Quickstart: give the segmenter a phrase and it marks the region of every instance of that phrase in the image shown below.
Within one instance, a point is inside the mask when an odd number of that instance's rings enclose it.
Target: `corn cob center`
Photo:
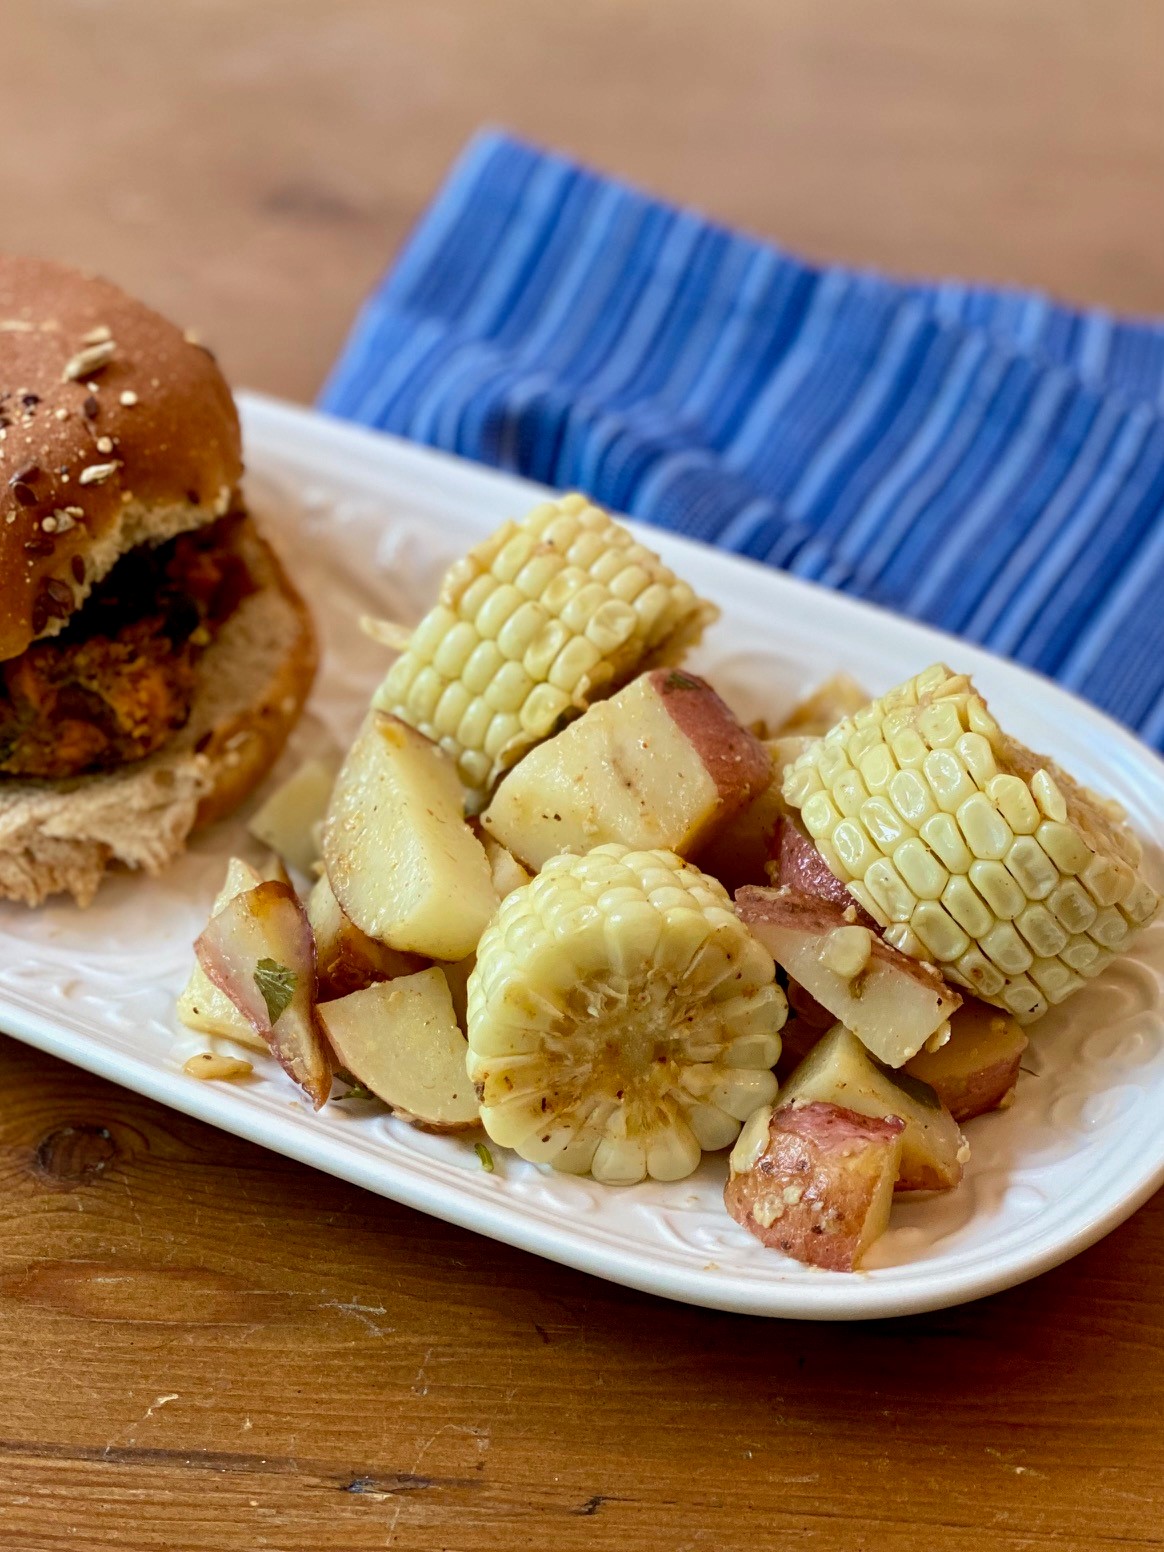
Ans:
[[[696,1166],[703,1149],[729,1146],[746,1116],[775,1092],[774,1066],[786,1007],[770,958],[737,918],[721,886],[668,852],[635,852],[611,844],[579,856],[554,857],[534,882],[509,896],[481,942],[468,992],[469,1070],[482,1095],[482,1120],[493,1139],[532,1160],[619,1184],[645,1177],[680,1178]]]
[[[1055,766],[1003,732],[968,679],[939,664],[846,718],[796,760],[785,774],[784,799],[795,808],[830,868],[884,930],[886,939],[913,957],[938,961],[946,977],[1030,1023],[1098,973],[1158,909],[1158,897],[1141,872],[1141,847],[1117,805],[1086,790]]]

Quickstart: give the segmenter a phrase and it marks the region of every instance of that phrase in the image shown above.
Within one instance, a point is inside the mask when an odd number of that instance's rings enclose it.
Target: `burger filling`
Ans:
[[[239,543],[246,516],[234,514],[157,547],[142,547],[124,555],[57,636],[34,644],[20,656],[0,664],[0,772],[12,776],[58,779],[115,768],[153,753],[187,722],[192,707],[198,660],[219,627],[254,587]]]

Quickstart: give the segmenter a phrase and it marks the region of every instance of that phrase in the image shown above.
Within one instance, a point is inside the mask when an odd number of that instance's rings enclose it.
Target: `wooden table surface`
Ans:
[[[672,1306],[553,1267],[372,1197],[194,1123],[0,1037],[0,1547],[19,1552],[82,1548],[352,1552],[388,1547],[486,1552],[589,1548],[923,1552],[1164,1546],[1164,1197],[1074,1263],[1009,1294],[932,1317],[856,1327],[767,1324]],[[361,295],[394,250],[459,145],[478,123],[501,122],[815,256],[1032,284],[1127,310],[1164,311],[1164,7],[1151,0],[416,0],[9,0],[0,19],[5,115],[0,144],[0,242],[100,267],[213,340],[235,381],[306,399],[315,391]]]

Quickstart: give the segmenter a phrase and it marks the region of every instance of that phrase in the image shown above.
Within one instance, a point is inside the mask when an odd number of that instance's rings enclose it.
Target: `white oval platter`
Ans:
[[[470,1141],[425,1134],[361,1102],[336,1103],[313,1115],[274,1063],[257,1057],[255,1076],[238,1084],[198,1082],[182,1073],[183,1060],[209,1043],[176,1024],[172,1005],[191,964],[191,950],[230,853],[260,854],[245,835],[244,814],[201,835],[187,856],[156,881],[120,875],[108,882],[87,912],[55,903],[36,913],[0,905],[0,1030],[166,1104],[409,1206],[600,1277],[696,1305],[766,1316],[855,1320],[945,1307],[1011,1286],[1069,1258],[1118,1224],[1164,1182],[1164,923],[1144,933],[1135,954],[1037,1026],[1013,1108],[968,1124],[972,1155],[963,1187],[943,1197],[898,1206],[865,1272],[846,1276],[806,1268],[760,1246],[728,1218],[722,1206],[724,1157],[707,1158],[691,1180],[618,1190],[544,1171],[495,1148],[496,1172],[485,1173]],[[313,604],[325,642],[325,662],[310,710],[280,768],[289,771],[304,753],[349,739],[387,660],[355,624],[364,611],[413,622],[432,598],[444,565],[506,517],[519,515],[545,493],[526,482],[258,396],[243,395],[250,500]],[[877,692],[940,658],[973,674],[1005,725],[1123,803],[1152,851],[1157,886],[1164,884],[1164,764],[1127,732],[1051,683],[932,630],[718,552],[650,529],[643,537],[724,611],[693,661],[744,716],[778,713],[834,670],[848,669]]]

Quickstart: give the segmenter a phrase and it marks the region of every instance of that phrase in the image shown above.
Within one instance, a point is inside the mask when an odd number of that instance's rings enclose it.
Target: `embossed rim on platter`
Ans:
[[[37,916],[0,909],[0,1026],[8,1033],[180,1110],[414,1208],[595,1275],[692,1304],[769,1316],[860,1320],[940,1308],[1004,1289],[1064,1261],[1117,1225],[1164,1183],[1164,1129],[1155,1124],[1164,1100],[1164,925],[1151,928],[1133,962],[1089,987],[1041,1030],[1014,1109],[970,1124],[973,1157],[963,1195],[896,1208],[884,1263],[851,1277],[814,1271],[767,1252],[728,1219],[720,1204],[724,1161],[710,1158],[691,1181],[616,1191],[542,1171],[496,1150],[497,1173],[484,1173],[469,1143],[420,1133],[365,1106],[332,1106],[313,1116],[270,1062],[245,1087],[200,1083],[180,1072],[184,1057],[207,1043],[174,1023],[171,1002],[184,977],[190,944],[227,855],[244,844],[241,820],[211,830],[161,881],[117,880],[86,915],[58,905]],[[525,482],[254,395],[241,396],[255,503],[303,583],[316,589],[329,656],[312,719],[296,740],[301,753],[329,732],[342,741],[379,669],[353,625],[359,608],[406,604],[414,618],[444,563],[468,542],[545,494]],[[974,674],[1006,723],[1126,804],[1141,834],[1159,847],[1164,837],[1164,764],[1123,729],[1046,681],[942,634],[687,541],[649,530],[646,540],[725,608],[725,618],[699,660],[751,712],[783,704],[837,667],[857,668],[876,690],[942,656]]]

